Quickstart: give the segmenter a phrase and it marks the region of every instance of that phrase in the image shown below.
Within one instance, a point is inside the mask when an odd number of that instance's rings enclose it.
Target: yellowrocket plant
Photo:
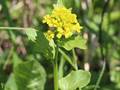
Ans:
[[[77,15],[73,13],[71,8],[67,9],[63,4],[59,4],[59,3],[55,5],[51,13],[43,17],[43,23],[47,24],[48,25],[48,29],[44,34],[46,38],[49,42],[53,41],[55,45],[55,51],[54,68],[54,90],[58,90],[58,87],[61,90],[76,90],[78,88],[81,90],[82,87],[86,85],[87,85],[90,79],[90,75],[89,72],[85,72],[80,70],[78,70],[77,66],[77,62],[75,53],[74,48],[84,48],[85,46],[85,42],[81,37],[80,35],[82,27],[79,23],[77,19]],[[58,73],[58,53],[60,52],[62,54],[73,67],[76,71],[74,72],[72,72],[65,77],[61,79],[58,78],[59,74]],[[68,51],[72,49],[72,51],[74,60],[73,63],[70,57],[69,59],[69,55],[68,57],[61,48],[61,47],[67,50]],[[80,81],[81,79],[79,81],[77,77],[81,77],[78,75],[85,75],[83,76],[87,77],[87,80],[84,80]],[[70,88],[72,82],[73,81],[77,82],[76,84],[71,87]],[[56,41],[62,41],[62,44],[59,45],[59,42]],[[80,87],[80,83],[82,82],[86,82],[83,84],[81,84],[82,86]],[[66,83],[63,86],[63,84],[65,81]],[[71,79],[71,78],[75,78],[75,80]],[[88,76],[84,76],[86,75],[88,75]],[[61,0],[57,0],[59,1]],[[70,82],[69,80],[70,79]]]

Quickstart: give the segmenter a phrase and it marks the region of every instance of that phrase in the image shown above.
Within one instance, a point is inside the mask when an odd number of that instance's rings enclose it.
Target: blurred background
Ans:
[[[106,63],[105,70],[105,71],[101,80],[100,86],[99,90],[120,90],[120,0],[63,0],[64,4],[67,8],[72,8],[72,12],[77,14],[77,17],[82,27],[83,25],[82,33],[83,37],[88,40],[87,45],[87,49],[85,50],[76,49],[76,52],[78,60],[78,65],[80,69],[84,69],[90,71],[92,75],[90,84],[83,90],[93,90],[93,88],[99,76],[104,63],[105,62]],[[24,60],[30,59],[34,57],[37,60],[42,64],[44,68],[47,73],[47,82],[45,85],[45,90],[53,90],[53,86],[51,82],[53,82],[52,69],[52,64],[50,60],[44,60],[47,58],[42,57],[42,55],[34,53],[33,49],[29,48],[30,44],[29,40],[27,38],[23,33],[25,31],[17,32],[12,30],[10,31],[4,30],[0,30],[0,90],[5,90],[1,87],[4,87],[4,85],[7,81],[10,74],[12,73],[13,69],[12,59],[14,55],[18,55],[19,59]],[[0,27],[4,26],[15,27],[33,27],[38,29],[39,30],[43,31],[47,29],[46,24],[45,26],[42,22],[43,16],[49,13],[50,13],[53,8],[53,3],[54,5],[57,1],[55,0],[0,0]],[[66,72],[66,73],[70,71],[70,66],[67,62],[64,68]],[[14,51],[13,53],[13,49],[14,47]]]

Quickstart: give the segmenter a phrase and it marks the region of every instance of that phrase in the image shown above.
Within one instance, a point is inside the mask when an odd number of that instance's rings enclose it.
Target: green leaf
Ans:
[[[80,89],[86,86],[90,81],[91,74],[87,71],[79,70],[75,71],[73,71],[70,73],[65,77],[60,79],[59,82],[59,88],[62,90],[74,90],[78,88],[80,88]]]
[[[22,63],[22,61],[14,51],[13,56],[13,68],[14,68],[21,63]]]
[[[41,33],[40,29],[38,32],[37,30],[37,34],[36,41],[34,42],[30,42],[28,47],[28,51],[30,49],[33,49],[31,50],[32,52],[32,53],[36,54],[34,53],[39,53],[46,57],[50,59],[53,59],[54,57],[54,52],[55,54],[54,50],[55,52],[54,48],[54,44],[53,46],[54,42],[49,43],[45,36],[44,35],[42,31]]]
[[[3,90],[18,90],[15,80],[14,74],[11,74],[5,86],[5,89]]]
[[[55,48],[56,46],[53,40],[51,40],[49,44],[51,48],[52,56],[54,60],[55,57]]]
[[[36,32],[37,30],[33,28],[26,28],[25,32],[28,37],[29,40],[35,41],[36,39],[37,33]]]
[[[44,90],[44,86],[46,81],[46,74],[44,69],[38,62],[34,60],[29,60],[31,61],[27,61],[23,62],[23,61],[15,66],[13,70],[14,70],[12,75],[10,76],[8,81],[7,82],[5,86],[5,90]]]
[[[78,36],[77,37],[69,39],[63,43],[62,47],[69,51],[70,50],[72,50],[74,48],[86,49],[86,39],[85,41],[82,37]]]

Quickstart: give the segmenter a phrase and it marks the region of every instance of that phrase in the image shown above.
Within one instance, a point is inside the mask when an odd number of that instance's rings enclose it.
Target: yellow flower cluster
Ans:
[[[49,27],[53,27],[56,29],[54,30],[47,30],[49,31],[45,33],[45,35],[49,41],[50,40],[53,39],[55,37],[59,38],[63,37],[67,38],[71,37],[74,33],[79,33],[81,28],[82,28],[79,24],[77,20],[77,16],[71,12],[71,9],[68,9],[63,6],[55,6],[54,9],[50,15],[48,15],[44,16],[43,23],[47,23]]]

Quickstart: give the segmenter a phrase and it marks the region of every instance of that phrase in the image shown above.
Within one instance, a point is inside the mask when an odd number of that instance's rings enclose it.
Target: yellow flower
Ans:
[[[58,6],[56,5],[53,10],[51,14],[49,15],[44,16],[43,23],[47,23],[49,27],[54,27],[55,29],[55,31],[51,33],[55,35],[52,37],[53,40],[54,36],[55,36],[60,39],[62,37],[67,38],[71,37],[74,33],[80,33],[81,27],[77,20],[77,16],[76,15],[72,13],[71,9],[68,9],[63,6]],[[50,33],[50,30],[49,31]]]
[[[63,29],[59,27],[57,30],[58,34],[57,32],[57,38],[61,38],[64,32],[64,30]]]
[[[50,30],[48,30],[45,34],[44,32],[45,37],[49,40],[47,41],[51,41],[54,37],[54,32],[53,32]]]
[[[80,23],[75,23],[77,24],[72,27],[72,28],[74,32],[80,33],[80,30],[83,28],[78,24]]]
[[[73,33],[68,29],[67,28],[64,32],[65,39],[66,38],[67,38],[71,37]]]

